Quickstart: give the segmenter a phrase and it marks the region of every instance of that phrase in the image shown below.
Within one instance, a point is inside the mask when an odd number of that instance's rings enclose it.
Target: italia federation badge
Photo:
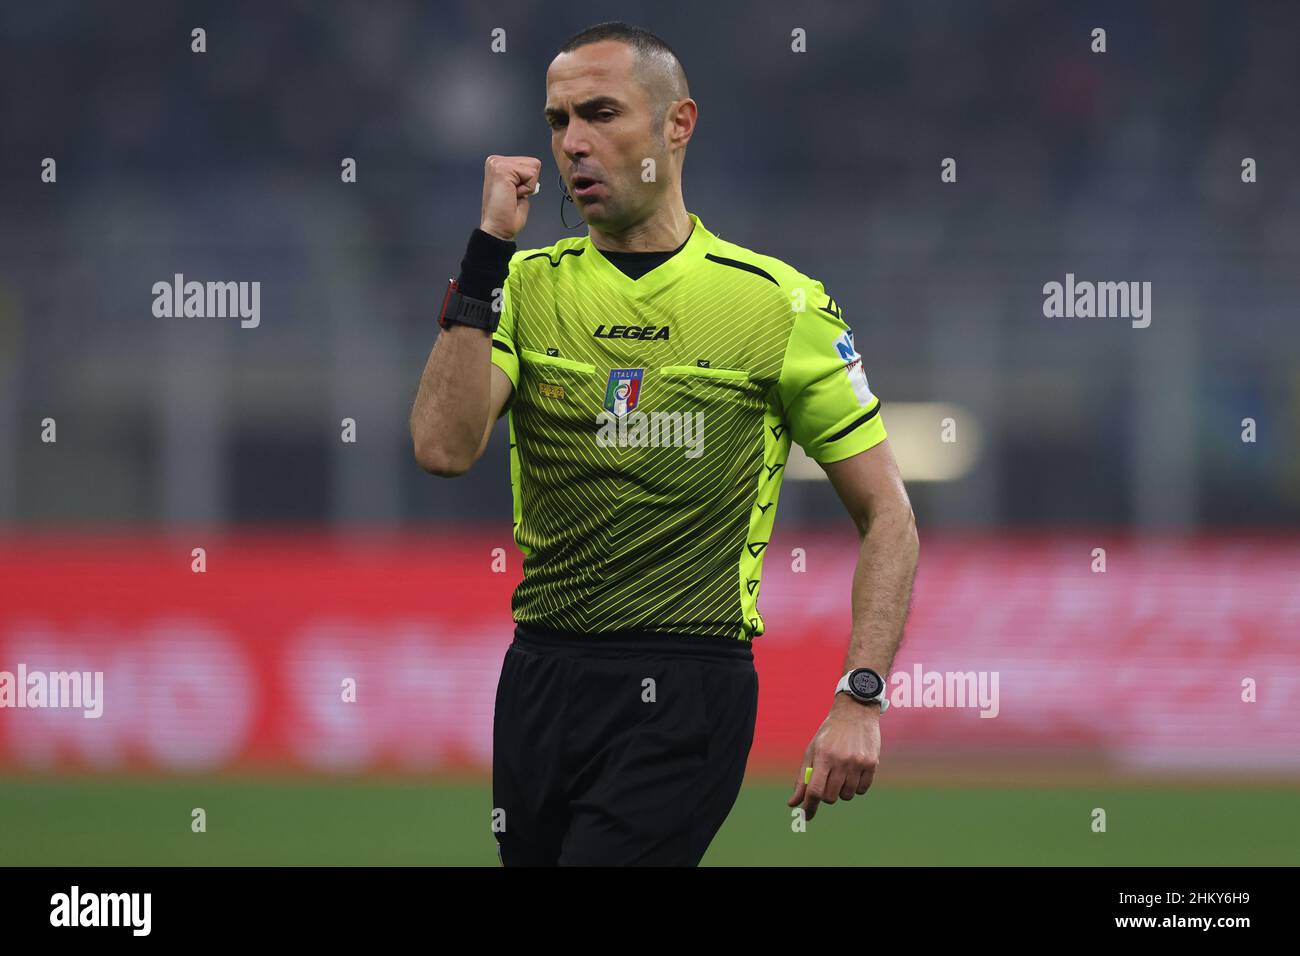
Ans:
[[[616,416],[621,417],[634,409],[638,401],[644,368],[616,369],[611,370],[605,395],[604,408]]]

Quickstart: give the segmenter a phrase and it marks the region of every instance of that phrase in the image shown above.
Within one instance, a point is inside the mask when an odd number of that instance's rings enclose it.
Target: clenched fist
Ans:
[[[529,198],[537,192],[542,161],[534,157],[489,155],[486,161],[480,226],[482,230],[503,240],[512,240],[524,227],[529,213]]]

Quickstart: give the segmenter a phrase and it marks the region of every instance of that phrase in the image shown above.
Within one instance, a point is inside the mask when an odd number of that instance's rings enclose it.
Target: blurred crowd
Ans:
[[[19,2],[0,10],[0,521],[8,525],[238,523],[410,524],[510,520],[506,436],[499,434],[471,477],[448,481],[421,473],[411,454],[406,415],[436,330],[434,313],[478,217],[483,158],[492,152],[541,156],[546,173],[520,247],[545,246],[566,235],[543,110],[545,65],[568,37],[599,19],[621,18],[656,31],[679,52],[701,113],[684,171],[686,207],[723,238],[780,258],[821,281],[845,312],[889,427],[891,403],[938,403],[958,410],[959,440],[980,440],[972,466],[955,480],[912,483],[912,498],[923,527],[1291,527],[1300,522],[1300,275],[1300,124],[1292,100],[1300,81],[1300,8],[1293,4],[1157,3],[1066,5],[1025,3],[608,4],[594,12],[539,3],[149,3]],[[151,287],[179,273],[193,279],[261,282],[261,322],[153,317]],[[1044,317],[1043,285],[1066,278],[1152,282],[1152,323]],[[840,507],[826,482],[790,482],[782,495],[783,520],[839,521]],[[940,422],[911,415],[909,447],[940,446]],[[356,443],[340,441],[343,419],[356,421]],[[956,182],[940,181],[943,159],[956,160]],[[341,181],[344,159],[356,159],[356,183]],[[1254,159],[1257,182],[1242,182],[1243,159]],[[54,183],[41,178],[45,158],[56,160]],[[806,52],[791,51],[794,30],[806,35]]]

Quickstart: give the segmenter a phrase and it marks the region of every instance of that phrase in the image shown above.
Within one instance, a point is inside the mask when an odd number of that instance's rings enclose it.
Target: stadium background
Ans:
[[[564,39],[599,20],[622,18],[659,32],[681,55],[702,116],[686,164],[686,206],[722,237],[785,260],[824,282],[853,328],[911,491],[923,542],[912,619],[896,669],[998,673],[999,712],[899,707],[885,716],[882,770],[870,795],[822,811],[804,834],[793,833],[785,798],[839,672],[856,538],[831,487],[793,461],[764,573],[758,733],[745,790],[705,863],[1300,863],[1293,812],[1300,789],[1300,451],[1300,302],[1296,6],[1282,3],[1042,4],[597,4],[570,11],[539,3],[43,4],[5,5],[0,31],[0,669],[104,670],[106,714],[0,709],[0,863],[497,863],[488,824],[491,707],[517,574],[503,433],[469,477],[440,481],[414,465],[405,419],[434,334],[433,313],[478,215],[483,159],[490,152],[541,156],[546,174],[520,248],[566,236],[542,110],[545,66]],[[1043,317],[1042,285],[1070,274],[1091,281],[1151,281],[1153,323]],[[152,285],[178,273],[191,280],[261,281],[261,321],[154,318]],[[958,182],[940,183],[942,158],[958,160]],[[357,703],[339,701],[343,677],[357,679]],[[43,158],[57,159],[58,183],[40,182]],[[192,28],[207,30],[207,53],[190,52]],[[1107,53],[1089,52],[1094,27],[1107,30]],[[357,183],[339,181],[344,157],[357,160]],[[807,30],[807,53],[790,52],[792,29]],[[1258,161],[1258,183],[1241,182],[1245,156]],[[207,810],[207,833],[190,832],[194,807]],[[1094,808],[1107,811],[1107,833],[1091,832]],[[190,571],[195,547],[207,551],[206,573]],[[340,440],[342,419],[356,421],[356,442]]]

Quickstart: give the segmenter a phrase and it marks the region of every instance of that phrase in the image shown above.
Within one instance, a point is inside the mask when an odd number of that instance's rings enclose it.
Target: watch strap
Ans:
[[[489,302],[468,296],[460,291],[458,280],[450,279],[438,320],[441,327],[445,329],[457,324],[478,328],[490,334],[495,332],[500,317]]]

